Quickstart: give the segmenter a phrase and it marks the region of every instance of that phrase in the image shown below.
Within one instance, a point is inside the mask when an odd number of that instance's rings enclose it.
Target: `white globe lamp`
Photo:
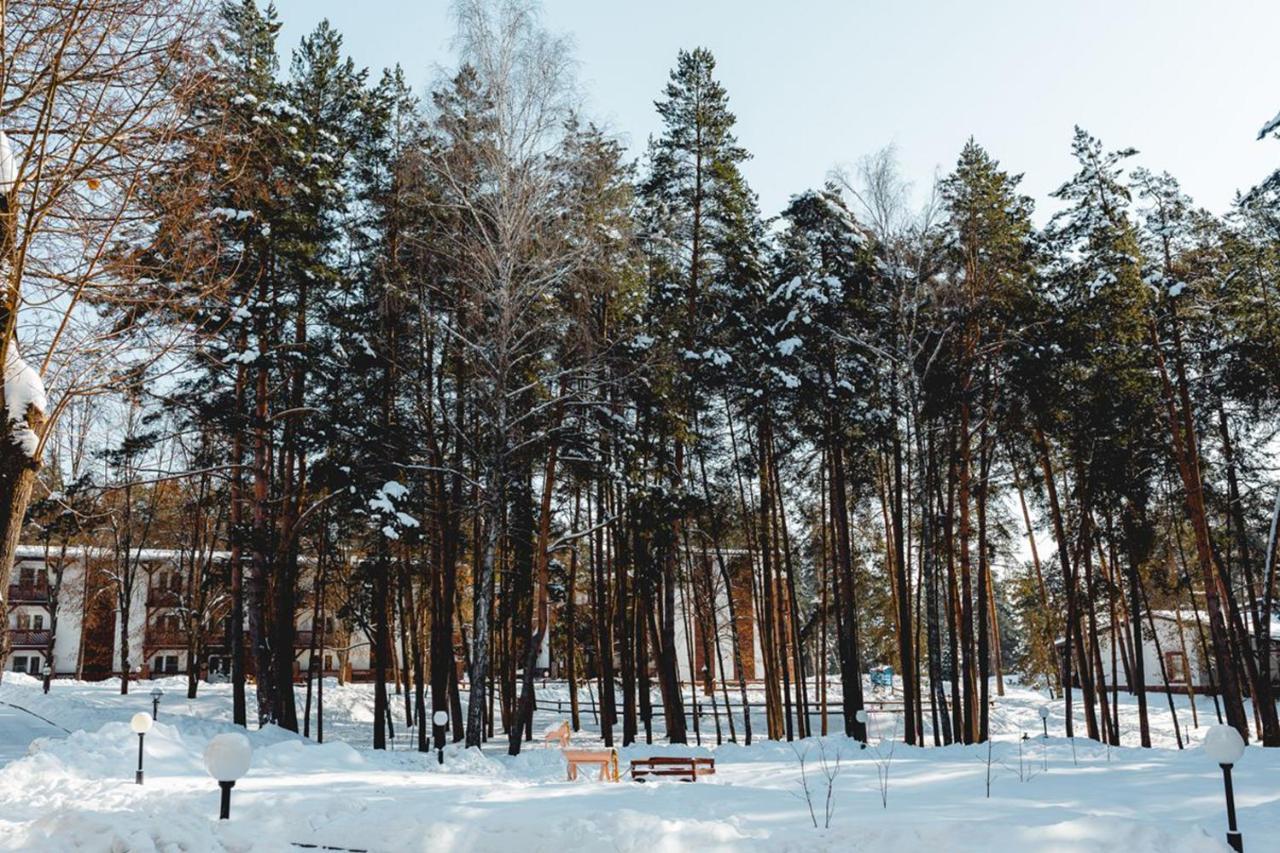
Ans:
[[[1238,828],[1236,819],[1232,778],[1231,772],[1234,764],[1240,760],[1245,748],[1245,741],[1235,727],[1226,725],[1211,726],[1203,739],[1203,750],[1207,757],[1221,767],[1223,774],[1228,823],[1227,841],[1229,846],[1238,853],[1243,852],[1243,840]]]
[[[236,782],[248,772],[251,760],[252,748],[247,736],[239,733],[223,733],[212,738],[206,748],[203,756],[206,769],[210,776],[218,781],[221,790],[220,819],[229,819],[230,793]]]
[[[152,718],[144,712],[139,712],[132,716],[130,723],[131,730],[138,735],[138,764],[135,779],[136,784],[143,785],[144,775],[143,766],[144,744],[145,735],[151,730],[153,722]]]
[[[438,710],[433,714],[432,721],[435,726],[440,729],[447,729],[449,722],[449,714],[443,710]],[[438,763],[443,765],[443,730],[439,735],[437,742]]]
[[[158,704],[164,693],[163,689],[158,684],[151,690],[150,694],[153,704],[152,719],[154,720],[158,718]]]
[[[866,725],[868,720],[868,716],[865,708],[859,708],[855,713],[855,720],[863,726],[863,735],[860,748],[865,749],[867,746],[867,732]]]

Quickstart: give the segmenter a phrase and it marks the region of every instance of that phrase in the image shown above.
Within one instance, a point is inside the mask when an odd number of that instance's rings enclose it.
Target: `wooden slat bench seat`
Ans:
[[[695,782],[699,776],[715,775],[715,758],[671,757],[652,757],[645,759],[632,759],[631,764],[631,776],[633,780],[644,782],[649,777],[666,778],[677,778],[683,781]]]
[[[564,749],[563,754],[567,762],[568,778],[570,782],[577,779],[578,765],[598,766],[600,769],[599,780],[617,782],[619,778],[618,758],[616,749],[595,750],[577,749]]]

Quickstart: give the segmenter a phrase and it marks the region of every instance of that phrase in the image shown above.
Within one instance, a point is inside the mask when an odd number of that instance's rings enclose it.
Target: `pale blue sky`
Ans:
[[[968,135],[973,135],[1012,171],[1026,172],[1024,187],[1044,214],[1048,194],[1073,172],[1069,149],[1073,124],[1082,124],[1110,147],[1136,146],[1142,166],[1172,172],[1199,203],[1221,213],[1234,195],[1280,165],[1280,141],[1254,141],[1259,127],[1280,109],[1279,1],[1273,0],[969,0],[846,0],[799,0],[767,3],[748,0],[545,0],[545,23],[554,30],[572,34],[591,113],[639,152],[659,124],[651,103],[660,93],[679,47],[710,46],[738,119],[738,138],[755,156],[744,168],[767,216],[778,212],[790,195],[821,183],[830,168],[894,142],[908,177],[923,188],[938,167],[949,169]],[[441,0],[276,0],[285,27],[280,45],[287,51],[324,16],[345,35],[347,49],[356,62],[376,70],[399,61],[418,91],[425,91],[440,67],[451,64],[449,2]]]

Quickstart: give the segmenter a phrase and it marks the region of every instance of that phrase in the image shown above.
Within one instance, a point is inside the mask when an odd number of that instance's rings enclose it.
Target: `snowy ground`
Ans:
[[[32,678],[6,673],[0,698],[0,732],[0,850],[181,851],[277,851],[317,845],[374,851],[548,851],[605,850],[1114,851],[1166,853],[1225,850],[1221,776],[1196,747],[1178,751],[1163,696],[1151,712],[1159,749],[1107,748],[1087,741],[1062,739],[1061,704],[1053,702],[1047,741],[1039,737],[1041,695],[1014,687],[994,708],[990,795],[987,795],[987,746],[915,749],[875,741],[874,733],[892,730],[892,715],[874,716],[871,749],[837,736],[807,741],[707,748],[638,745],[621,751],[622,759],[665,754],[712,754],[718,775],[695,783],[665,782],[606,784],[584,779],[569,784],[559,752],[532,745],[519,758],[507,758],[503,741],[480,753],[448,748],[445,764],[407,748],[411,734],[399,732],[396,751],[368,750],[373,695],[368,685],[326,687],[326,745],[317,745],[280,730],[253,732],[253,768],[233,792],[232,821],[216,821],[218,787],[205,775],[200,756],[210,736],[229,729],[229,687],[202,685],[199,699],[187,701],[183,679],[166,681],[159,722],[146,739],[146,785],[133,785],[137,743],[127,726],[131,714],[149,708],[148,685],[124,698],[116,683],[57,682],[47,697]],[[1249,748],[1236,771],[1237,804],[1248,850],[1266,850],[1280,834],[1280,751]],[[804,754],[819,827],[825,822],[820,753],[840,758],[830,829],[814,828],[802,793],[799,754]],[[1211,701],[1200,698],[1198,738],[1215,718]],[[1123,703],[1122,730],[1136,733],[1136,707]],[[1181,697],[1177,703],[1185,726],[1191,728],[1190,705]],[[4,764],[34,736],[28,755]],[[878,779],[888,771],[887,806]],[[541,711],[537,731],[557,716]],[[576,740],[592,745],[591,732]]]

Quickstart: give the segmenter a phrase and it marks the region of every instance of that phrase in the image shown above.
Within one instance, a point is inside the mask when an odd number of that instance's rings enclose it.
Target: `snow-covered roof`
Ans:
[[[130,549],[130,558],[145,562],[175,561],[189,556],[191,552],[178,549],[145,548],[140,550]],[[20,544],[16,549],[15,558],[21,560],[44,560],[47,556],[51,558],[57,557],[63,553],[61,545],[52,545],[47,548],[43,545]],[[68,558],[77,559],[106,559],[115,557],[115,551],[109,548],[76,546],[67,546],[65,553]],[[216,560],[226,560],[230,558],[230,551],[215,551],[212,556]]]

